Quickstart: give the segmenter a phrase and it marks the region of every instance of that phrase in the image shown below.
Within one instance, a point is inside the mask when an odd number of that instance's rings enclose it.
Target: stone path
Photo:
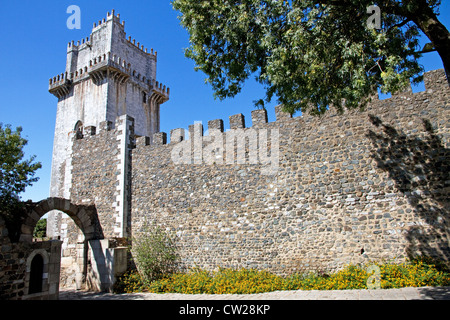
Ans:
[[[122,294],[96,293],[73,290],[60,289],[60,300],[450,300],[450,287],[423,287],[419,288],[407,287],[409,288],[393,289],[365,290],[347,290],[325,291],[312,290],[310,291],[279,291],[257,294],[227,294],[221,295],[199,294],[164,294],[144,293]]]

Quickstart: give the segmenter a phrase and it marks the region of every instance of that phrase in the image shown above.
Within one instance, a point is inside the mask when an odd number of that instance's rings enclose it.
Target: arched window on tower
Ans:
[[[81,137],[82,135],[83,128],[83,124],[79,119],[75,125],[74,130],[76,134],[77,137]]]

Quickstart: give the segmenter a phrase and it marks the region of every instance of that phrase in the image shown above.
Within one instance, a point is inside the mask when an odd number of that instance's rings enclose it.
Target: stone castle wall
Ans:
[[[72,155],[72,174],[74,182],[71,189],[71,197],[76,203],[87,205],[95,204],[96,208],[99,213],[99,219],[104,238],[122,238],[127,236],[130,224],[128,210],[123,211],[123,202],[129,202],[130,193],[126,191],[130,187],[125,186],[124,179],[129,182],[128,172],[130,171],[129,162],[131,145],[130,141],[126,141],[127,137],[134,136],[130,118],[122,115],[116,122],[114,126],[109,122],[101,122],[100,133],[96,136],[96,128],[92,127],[84,128],[83,139],[74,138],[74,151]]]
[[[133,136],[133,118],[122,118],[128,125],[126,130],[119,129],[120,123],[105,125],[109,130],[94,131],[73,143],[71,201],[76,202],[89,202],[96,205],[105,237],[128,237],[138,234],[146,223],[155,223],[176,234],[184,266],[211,269],[218,267],[263,268],[281,274],[314,269],[338,269],[346,264],[381,259],[403,260],[408,254],[426,254],[450,260],[449,240],[450,124],[449,88],[442,69],[425,74],[426,91],[417,93],[408,90],[385,100],[375,100],[363,111],[349,111],[342,115],[330,113],[320,118],[306,116],[293,118],[277,109],[277,121],[267,123],[267,114],[262,110],[252,111],[252,127],[246,128],[242,114],[230,117],[230,131],[223,132],[223,121],[215,120],[208,123],[208,135],[203,137],[203,126],[198,124],[189,127],[190,138],[186,139],[181,129],[172,130],[169,145],[165,132],[153,135],[153,144],[149,145],[150,138]]]

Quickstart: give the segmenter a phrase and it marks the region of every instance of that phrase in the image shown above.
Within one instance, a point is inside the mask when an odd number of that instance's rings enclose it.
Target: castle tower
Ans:
[[[53,152],[50,196],[70,199],[71,180],[70,175],[70,157],[73,134],[81,133],[83,127],[93,127],[100,128],[100,122],[110,121],[114,126],[116,118],[123,115],[134,117],[135,135],[140,136],[147,136],[152,137],[154,133],[159,132],[160,120],[160,105],[169,99],[169,89],[156,81],[156,75],[157,53],[147,49],[130,37],[127,39],[124,29],[125,23],[120,21],[120,15],[116,15],[113,10],[106,18],[94,24],[90,36],[78,42],[69,42],[67,49],[67,60],[65,72],[49,80],[49,92],[56,96],[58,100]],[[49,236],[56,236],[55,231],[49,226]],[[55,226],[55,222],[48,225]],[[51,222],[52,215],[48,218]]]

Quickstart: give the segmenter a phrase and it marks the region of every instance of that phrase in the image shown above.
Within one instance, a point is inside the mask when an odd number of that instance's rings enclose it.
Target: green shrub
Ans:
[[[173,237],[158,226],[154,225],[147,228],[137,236],[133,237],[131,250],[135,264],[145,283],[149,283],[153,281],[158,280],[166,276],[171,274],[177,270],[179,256],[177,252],[177,248]]]

